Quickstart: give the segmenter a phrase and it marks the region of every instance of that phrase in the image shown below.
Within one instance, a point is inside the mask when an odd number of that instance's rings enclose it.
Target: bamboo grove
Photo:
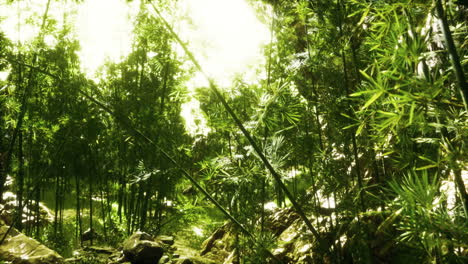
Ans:
[[[244,82],[242,75],[234,80],[231,87],[221,87],[205,73],[210,86],[197,89],[195,95],[211,133],[192,136],[186,132],[180,106],[190,99],[186,84],[195,72],[204,72],[187,44],[177,33],[176,20],[170,17],[176,3],[169,1],[142,1],[135,21],[132,51],[119,63],[107,62],[101,67],[97,78],[90,80],[80,68],[79,47],[65,9],[60,21],[49,16],[49,7],[63,0],[48,0],[40,12],[29,19],[39,30],[31,43],[15,43],[0,31],[0,70],[9,73],[0,83],[0,193],[13,192],[18,198],[14,227],[61,251],[79,243],[85,229],[98,229],[112,245],[138,229],[157,234],[202,221],[209,230],[226,219],[237,224],[239,253],[242,263],[274,262],[272,237],[265,229],[265,205],[273,201],[279,207],[292,207],[300,216],[316,245],[317,259],[334,263],[379,263],[375,251],[387,240],[396,248],[395,256],[405,255],[411,263],[464,263],[468,246],[468,196],[466,188],[468,179],[468,84],[466,78],[468,67],[468,8],[465,1],[442,1],[395,0],[391,1],[326,0],[250,0],[260,18],[270,27],[271,41],[264,49],[266,75],[253,84]],[[53,224],[45,226],[40,223],[39,202],[46,202],[53,211]],[[50,34],[59,41],[49,46],[43,39]],[[2,7],[13,8],[16,1],[1,1]],[[33,221],[21,221],[23,215],[35,216]],[[260,8],[267,3],[272,10]]]

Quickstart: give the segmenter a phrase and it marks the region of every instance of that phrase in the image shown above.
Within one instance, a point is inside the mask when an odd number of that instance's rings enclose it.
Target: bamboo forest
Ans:
[[[147,264],[170,263],[176,264],[349,263],[468,263],[468,0],[0,0],[0,263],[31,264]]]

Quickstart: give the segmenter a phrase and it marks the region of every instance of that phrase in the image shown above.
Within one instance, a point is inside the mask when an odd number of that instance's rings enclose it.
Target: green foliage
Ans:
[[[38,238],[38,240],[48,247],[54,250],[62,256],[69,257],[72,255],[72,251],[76,246],[76,240],[74,236],[75,231],[75,227],[73,221],[67,221],[66,223],[62,224],[58,232],[55,229],[54,225],[49,225],[44,231],[41,237]]]
[[[223,93],[227,101],[294,196],[308,207],[307,215],[316,220],[320,233],[332,236],[330,250],[319,249],[317,254],[331,254],[334,260],[345,262],[347,249],[353,262],[379,262],[383,251],[397,253],[394,262],[410,254],[415,262],[462,263],[460,249],[467,248],[466,195],[463,191],[462,173],[467,169],[468,111],[456,85],[453,68],[433,6],[423,1],[301,1],[264,1],[272,3],[273,16],[263,9],[261,16],[270,26],[273,41],[265,47],[266,71],[255,84],[246,84],[240,75]],[[154,18],[146,5],[142,3],[135,24],[132,52],[118,63],[107,62],[101,69],[97,80],[88,80],[81,70],[78,52],[81,45],[74,37],[71,25],[47,16],[39,36],[30,43],[17,46],[0,33],[0,71],[8,71],[8,77],[0,82],[0,174],[9,174],[19,181],[23,170],[25,190],[37,190],[23,200],[46,200],[57,213],[56,223],[41,230],[29,224],[25,228],[30,234],[37,233],[45,244],[67,255],[78,243],[77,234],[91,225],[102,234],[106,234],[105,243],[116,245],[128,234],[139,229],[154,233],[176,234],[199,246],[205,237],[197,236],[191,228],[198,227],[207,233],[224,221],[223,216],[198,192],[182,192],[193,184],[183,180],[180,173],[164,155],[144,138],[150,139],[167,152],[211,195],[250,231],[256,235],[257,244],[241,234],[231,237],[244,263],[259,263],[267,259],[265,249],[275,249],[277,237],[264,231],[265,203],[276,200],[279,206],[286,206],[288,201],[242,133],[213,93],[204,88],[197,89],[195,94],[212,133],[191,139],[184,128],[180,112],[189,95],[185,83],[195,74],[174,45],[173,36],[160,20]],[[445,7],[463,70],[467,72],[467,29],[466,10],[446,0]],[[457,182],[457,195],[440,190],[442,182]],[[382,235],[396,243],[385,244],[386,250],[372,248]],[[25,20],[39,27],[43,18],[35,14]],[[46,35],[57,39],[57,45],[46,45],[43,40]],[[447,206],[449,195],[456,197],[454,209]],[[63,212],[71,208],[80,212],[71,216]],[[15,138],[19,130],[23,137],[21,145]],[[325,208],[331,198],[336,202],[333,208]],[[173,2],[161,1],[161,8],[171,6]],[[339,236],[346,236],[348,242],[341,244]],[[12,161],[5,165],[8,153]]]
[[[411,172],[400,181],[394,181],[390,183],[391,190],[397,195],[395,199],[390,202],[390,207],[393,213],[382,223],[379,229],[384,232],[389,225],[393,225],[399,232],[397,239],[398,242],[409,246],[413,248],[421,248],[425,250],[428,262],[443,257],[453,256],[453,252],[449,250],[458,247],[465,247],[468,236],[468,227],[460,213],[460,208],[450,211],[446,208],[446,198],[444,194],[440,194],[440,186],[437,175],[430,177],[426,171],[422,173]]]
[[[241,257],[243,263],[259,263],[264,262],[267,260],[272,261],[271,256],[266,250],[272,251],[277,247],[277,243],[276,238],[273,234],[269,233],[264,233],[259,236],[256,244],[252,244],[250,241],[246,240],[241,242],[239,246],[241,251],[242,259]]]

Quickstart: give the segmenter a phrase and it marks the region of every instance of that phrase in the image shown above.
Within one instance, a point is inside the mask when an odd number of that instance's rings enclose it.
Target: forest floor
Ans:
[[[90,241],[84,241],[80,246],[80,240],[76,236],[76,220],[77,214],[74,205],[74,201],[66,201],[66,207],[62,212],[64,231],[62,239],[67,242],[64,244],[59,244],[46,240],[44,241],[47,246],[59,252],[65,258],[75,257],[76,252],[82,252],[81,248],[90,246]],[[204,239],[203,237],[194,236],[190,226],[185,226],[184,228],[173,233],[169,234],[162,233],[158,235],[170,235],[174,236],[174,250],[173,255],[183,258],[192,258],[200,255],[200,249]],[[101,212],[101,202],[95,200],[93,218],[93,229],[97,231],[99,238],[94,241],[93,245],[98,247],[107,248],[112,248],[118,251],[128,234],[107,231],[107,237],[104,237],[104,229]],[[82,232],[88,231],[90,217],[88,208],[83,208],[81,214]],[[55,215],[54,206],[55,208],[54,200],[44,203],[50,212],[51,217]],[[120,224],[116,223],[117,226],[122,226],[125,224]],[[52,228],[53,224],[48,225]]]
[[[174,245],[176,249],[175,253],[181,256],[188,257],[193,257],[199,255],[199,250],[196,249],[192,243],[183,239],[177,238],[175,241]]]

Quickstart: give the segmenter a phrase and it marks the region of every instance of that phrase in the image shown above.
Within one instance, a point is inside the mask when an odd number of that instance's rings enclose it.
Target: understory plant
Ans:
[[[425,263],[438,263],[437,260],[445,260],[446,263],[464,263],[468,258],[461,256],[463,250],[466,250],[468,238],[468,224],[465,220],[463,213],[463,209],[459,206],[449,210],[447,206],[447,196],[453,194],[441,192],[440,181],[437,174],[430,175],[427,171],[420,172],[413,170],[404,176],[398,181],[391,181],[389,191],[390,195],[396,197],[388,202],[390,210],[392,214],[380,225],[379,230],[383,232],[390,229],[391,225],[396,231],[394,239],[400,244],[416,249],[422,249],[421,256],[421,260]]]

